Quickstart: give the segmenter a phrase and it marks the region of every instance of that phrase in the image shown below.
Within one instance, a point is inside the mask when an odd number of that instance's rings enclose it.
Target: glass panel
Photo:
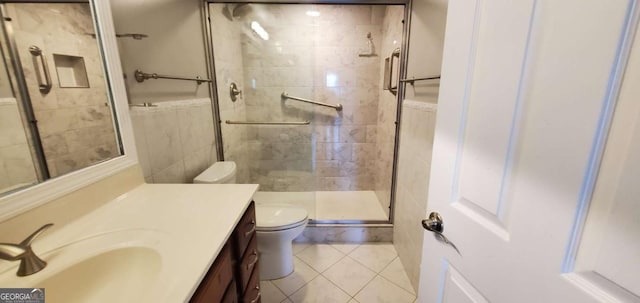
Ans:
[[[384,60],[401,44],[404,6],[275,4],[245,4],[210,4],[211,26],[225,158],[240,163],[238,177],[243,183],[260,183],[261,189],[255,201],[296,201],[305,205],[315,220],[388,220],[395,131],[396,98],[394,94],[382,90]],[[225,120],[259,122],[310,122],[310,125],[282,126],[256,125],[249,126],[225,124]],[[234,81],[244,93],[235,101],[231,100],[229,87]]]
[[[23,130],[33,129],[26,136],[30,151],[20,154],[33,156],[29,164],[25,163],[19,174],[26,175],[35,169],[41,180],[62,175],[121,155],[121,150],[115,129],[115,124],[105,76],[103,63],[96,38],[90,5],[86,3],[3,3],[4,25],[3,57],[13,80],[13,92],[19,93],[15,97],[23,123]],[[65,85],[69,79],[60,79],[60,60],[54,61],[55,57],[82,58],[81,72],[68,74],[77,85]],[[0,159],[6,163],[11,162],[12,156],[1,154]],[[34,183],[32,178],[26,183]]]
[[[0,193],[12,191],[27,186],[37,183],[38,177],[34,164],[30,150],[30,144],[27,131],[20,113],[20,108],[12,89],[11,82],[4,60],[0,60]]]

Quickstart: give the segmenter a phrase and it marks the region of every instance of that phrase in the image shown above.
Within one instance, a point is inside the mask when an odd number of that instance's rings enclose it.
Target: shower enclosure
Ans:
[[[259,183],[260,190],[255,197],[257,203],[289,203],[306,207],[314,223],[387,223],[392,219],[392,199],[399,96],[398,81],[404,69],[400,55],[404,49],[406,5],[221,3],[208,3],[205,9],[211,65],[215,76],[214,91],[214,114],[220,123],[217,129],[218,159],[236,162],[238,183]]]

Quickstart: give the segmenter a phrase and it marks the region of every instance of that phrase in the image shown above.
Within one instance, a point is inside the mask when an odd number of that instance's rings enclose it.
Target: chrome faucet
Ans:
[[[0,259],[11,261],[21,260],[17,274],[17,276],[27,276],[40,271],[46,267],[47,263],[36,255],[33,251],[31,247],[32,242],[43,232],[55,224],[50,223],[41,227],[30,235],[24,240],[18,244],[0,243]]]

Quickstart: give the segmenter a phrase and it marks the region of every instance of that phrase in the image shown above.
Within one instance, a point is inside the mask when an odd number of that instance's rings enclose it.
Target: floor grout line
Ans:
[[[316,270],[307,264],[299,258],[298,259],[298,260],[304,263],[311,268],[314,272],[318,273],[318,275],[317,275],[308,282],[306,282],[301,286],[298,288],[294,290],[293,290],[291,295],[297,292],[298,291],[308,284],[309,282],[313,281],[316,277],[320,275]],[[285,291],[279,287],[278,288],[277,284],[272,282],[273,285],[279,290],[280,290],[283,295],[288,299],[291,296],[289,295],[287,295]],[[295,264],[294,266],[294,271],[290,274],[293,274],[295,271]],[[274,281],[272,280],[268,280],[269,282]],[[297,258],[295,255],[294,258]]]
[[[398,287],[403,291],[412,296],[416,297],[417,296],[413,294],[409,292],[409,291],[395,283],[387,278],[383,277],[385,276],[380,275],[380,277],[393,285],[397,286]]]
[[[353,297],[355,299],[356,296],[374,280],[377,275],[377,274],[375,275],[360,288]]]
[[[378,277],[382,278],[385,281],[397,287],[402,291],[411,296],[414,297],[414,303],[417,298],[417,294],[412,293],[404,287],[385,277],[381,274],[395,261],[400,258],[399,257],[396,250],[396,256],[379,271],[377,271],[358,261],[359,260],[350,256],[365,243],[353,243],[357,246],[347,253],[346,253],[335,247],[333,247],[333,244],[345,244],[343,243],[335,243],[330,242],[326,243],[317,243],[309,244],[308,246],[294,254],[294,257],[307,266],[317,274],[310,280],[306,282],[292,292],[291,295],[287,295],[277,284],[270,281],[265,281],[273,284],[272,285],[286,298],[280,302],[284,302],[288,300],[294,302],[292,296],[321,276],[334,286],[343,292],[349,297],[348,301],[353,300],[357,302],[356,296],[358,295]],[[365,268],[375,273],[353,296],[339,285],[324,275],[326,272],[346,257],[347,257],[361,265]],[[304,251],[316,245],[328,245],[340,253],[342,255],[336,261],[331,263],[327,268],[322,271],[317,270],[307,262],[297,256]]]
[[[392,265],[395,260],[396,262],[396,259],[399,259],[399,256],[396,256],[393,260],[380,271],[380,275],[383,272]],[[386,279],[386,280],[399,287],[407,291],[404,287],[387,278],[382,275],[380,276]],[[406,275],[406,272],[405,273]]]
[[[378,274],[384,270],[384,268],[390,264],[390,263],[386,265],[385,266],[382,270],[379,271],[379,272],[363,263],[359,261],[357,261],[359,260],[355,258],[351,258],[353,259],[358,263],[368,269],[376,273],[377,274]]]
[[[321,274],[329,269],[345,257],[348,256],[339,250],[333,247],[332,248],[339,252],[339,253],[343,255],[336,261],[327,267],[325,270],[321,271],[316,270],[314,267],[307,262],[306,262],[302,259],[298,257],[298,259],[304,263],[315,271]],[[305,248],[305,250],[310,247],[311,247],[310,245],[309,247]],[[329,244],[325,244],[330,246],[332,246]],[[324,244],[320,243],[322,244],[320,245],[326,245]]]
[[[285,300],[289,298],[289,296],[279,287],[278,287],[276,283],[270,282],[273,280],[265,280],[272,283],[274,287],[278,290],[285,296]],[[295,269],[294,270],[295,272]],[[294,292],[295,294],[295,291]]]
[[[346,290],[342,288],[338,285],[332,281],[327,277],[321,274],[322,276],[332,284],[337,287],[337,288],[341,290],[346,294],[352,299],[355,298],[349,294]]]
[[[380,276],[386,280],[397,286],[415,296],[417,296],[413,294],[407,289],[403,286],[396,283],[388,278],[384,277],[381,273],[385,271],[396,259],[399,259],[399,256],[395,256],[397,257],[393,259],[392,262],[387,265],[380,271]],[[406,269],[405,271],[403,266],[403,270],[406,276]],[[415,290],[412,291],[415,292]]]

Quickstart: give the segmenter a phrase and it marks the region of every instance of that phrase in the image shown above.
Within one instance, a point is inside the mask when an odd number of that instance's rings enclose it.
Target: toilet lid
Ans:
[[[279,205],[276,204],[272,205],[256,205],[256,220],[257,230],[281,230],[286,229],[300,225],[306,222],[308,215],[306,209],[287,205]]]
[[[194,179],[194,183],[222,183],[223,180],[225,180],[232,175],[236,168],[235,162],[231,161],[223,161],[221,162],[217,162],[208,168],[196,177]]]

